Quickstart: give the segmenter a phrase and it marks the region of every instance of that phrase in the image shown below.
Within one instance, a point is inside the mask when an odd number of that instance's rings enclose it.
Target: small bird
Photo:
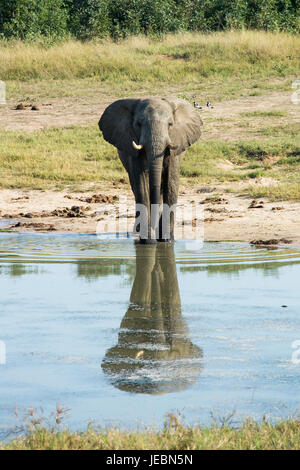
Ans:
[[[200,107],[195,101],[193,103],[194,107],[198,109],[202,109],[201,105]]]
[[[207,107],[211,109],[215,108],[212,106],[211,105],[210,101],[207,101]]]

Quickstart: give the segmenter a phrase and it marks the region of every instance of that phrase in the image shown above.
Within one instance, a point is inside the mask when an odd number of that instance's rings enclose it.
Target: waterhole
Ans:
[[[2,232],[0,246],[0,344],[3,350],[0,365],[0,432],[11,428],[25,409],[33,408],[47,416],[56,409],[57,403],[70,409],[66,422],[71,429],[82,430],[91,422],[101,426],[114,424],[126,428],[141,426],[162,426],[168,413],[181,414],[186,422],[207,424],[230,417],[232,424],[238,424],[248,416],[260,420],[264,416],[273,420],[297,414],[299,410],[300,366],[300,304],[299,299],[300,249],[281,247],[274,249],[260,248],[238,243],[205,243],[201,246],[180,242],[150,246],[136,245],[132,239],[100,239],[91,235],[13,234]]]

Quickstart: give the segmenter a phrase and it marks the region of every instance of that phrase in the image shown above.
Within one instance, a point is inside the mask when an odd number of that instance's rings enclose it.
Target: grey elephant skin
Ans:
[[[130,182],[136,200],[136,213],[135,232],[139,234],[141,242],[148,243],[154,243],[158,241],[168,241],[174,239],[174,214],[178,196],[180,169],[180,163],[186,149],[200,138],[202,122],[198,110],[185,100],[149,97],[145,99],[122,99],[114,102],[106,108],[99,122],[99,127],[103,134],[104,139],[116,147],[122,163],[128,173]]]

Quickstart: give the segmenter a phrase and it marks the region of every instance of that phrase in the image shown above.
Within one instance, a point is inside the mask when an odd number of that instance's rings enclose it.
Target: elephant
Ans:
[[[101,365],[103,370],[109,377],[113,385],[119,389],[128,392],[154,394],[185,390],[195,382],[202,369],[202,361],[203,353],[201,348],[193,344],[189,338],[189,331],[182,315],[173,243],[151,244],[145,246],[136,242],[136,271],[131,293],[129,307],[121,322],[117,345],[107,350]]]
[[[139,234],[141,243],[151,244],[160,241],[174,241],[174,215],[178,197],[180,170],[180,163],[186,149],[200,138],[202,122],[198,110],[185,100],[177,98],[173,99],[153,97],[142,99],[121,99],[114,102],[105,109],[99,121],[99,127],[102,132],[104,139],[116,147],[121,161],[128,174],[136,205],[136,218],[134,231]]]

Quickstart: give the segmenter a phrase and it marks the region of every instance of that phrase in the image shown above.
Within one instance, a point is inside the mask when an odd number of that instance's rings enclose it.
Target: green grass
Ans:
[[[111,182],[125,173],[114,148],[105,142],[100,134],[97,125],[88,127],[82,127],[78,126],[38,131],[30,134],[22,132],[10,132],[0,131],[0,163],[1,179],[0,184],[2,188],[22,188],[45,189],[49,188],[60,189],[67,186],[75,187],[79,185],[83,188],[89,182],[102,183],[106,181]]]
[[[246,193],[251,197],[256,198],[262,198],[264,197],[274,202],[276,201],[291,200],[300,200],[300,183],[279,183],[274,185],[268,186],[261,185],[257,187],[252,187],[247,189]]]
[[[270,138],[258,141],[256,140],[250,140],[233,142],[221,141],[198,142],[192,147],[189,150],[181,165],[181,170],[182,176],[187,177],[188,180],[198,182],[202,181],[223,183],[254,179],[261,177],[272,178],[283,184],[279,198],[300,200],[300,191],[295,190],[300,183],[300,138]],[[226,170],[223,169],[222,164],[223,161],[231,162],[234,166]],[[293,184],[293,191],[288,191],[288,187]],[[264,190],[271,191],[272,186]],[[254,196],[253,191],[251,188],[251,195]],[[273,189],[277,188],[277,183]],[[261,187],[258,185],[257,190]]]
[[[174,416],[167,427],[160,431],[151,430],[129,431],[122,431],[116,428],[107,429],[95,431],[92,427],[85,432],[79,433],[72,433],[67,430],[50,430],[46,427],[37,425],[30,428],[21,437],[12,439],[9,443],[0,443],[0,449],[37,450],[83,450],[143,450],[147,449],[154,450],[207,450],[211,449],[218,450],[224,449],[229,450],[269,450],[274,449],[281,450],[300,449],[300,420],[292,419],[272,424],[264,421],[260,423],[253,421],[248,421],[238,428],[227,425],[206,427],[200,425],[192,427],[181,425]]]
[[[80,190],[100,188],[122,178],[128,179],[114,148],[104,141],[96,125],[83,127],[76,126],[38,131],[31,133],[8,131],[0,131],[0,168],[1,176],[0,187],[5,188],[60,189],[67,187]],[[253,197],[256,190],[259,196],[276,194],[276,198],[300,200],[300,136],[271,137],[258,140],[235,141],[231,142],[219,140],[199,141],[188,150],[181,166],[182,183],[195,184],[206,182],[217,183],[244,181],[262,177],[273,178],[282,186],[277,184],[272,187],[251,189],[250,193]],[[232,164],[228,169],[221,164],[225,161]]]
[[[268,136],[282,136],[287,135],[295,138],[299,135],[300,127],[299,123],[295,123],[291,124],[291,123],[287,125],[263,127],[255,131],[257,135]]]
[[[261,111],[243,112],[239,114],[243,117],[264,117],[262,118],[269,117],[286,117],[287,115],[288,114],[284,111],[278,110],[274,110],[270,111]]]

